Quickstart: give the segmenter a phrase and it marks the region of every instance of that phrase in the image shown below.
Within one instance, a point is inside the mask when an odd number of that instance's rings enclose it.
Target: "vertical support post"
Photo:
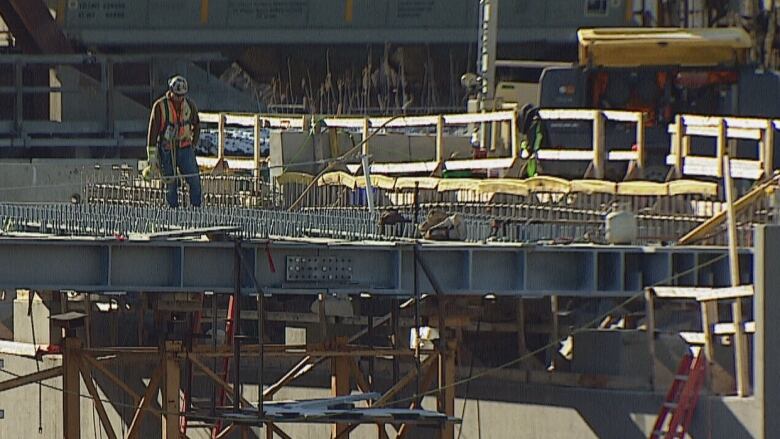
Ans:
[[[774,123],[771,119],[767,121],[767,125],[764,130],[762,138],[762,147],[760,153],[761,154],[760,159],[762,163],[764,172],[764,178],[770,178],[774,172],[774,168],[773,164],[774,160]]]
[[[112,346],[115,346],[119,345],[119,318],[114,318],[109,320],[110,341]],[[122,309],[120,304],[117,312]]]
[[[525,317],[524,300],[521,296],[516,299],[516,315],[517,333],[517,337],[518,355],[525,355],[528,351],[525,334]]]
[[[519,116],[517,110],[513,110],[510,125],[510,135],[511,155],[513,159],[518,159],[520,156],[520,146],[518,126],[518,120]]]
[[[137,302],[137,317],[138,321],[137,330],[137,341],[139,346],[142,346],[144,341],[144,324],[145,314],[147,306],[147,302],[146,293],[141,292]]]
[[[399,341],[400,333],[400,319],[399,300],[394,298],[395,299],[391,299],[391,314],[392,341],[393,349],[396,350],[400,349],[401,345]],[[393,355],[393,372],[392,377],[394,383],[397,383],[400,377],[400,365],[398,355]]]
[[[226,115],[220,112],[218,122],[218,149],[217,153],[218,159],[224,159],[225,155],[225,148],[226,132],[225,134]]]
[[[498,124],[495,120],[490,123],[490,151],[495,152],[497,148],[498,139],[499,133],[498,134],[499,129]]]
[[[726,151],[727,145],[727,141],[725,120],[723,118],[719,118],[718,125],[718,131],[716,141],[717,177],[725,178],[724,173],[724,157],[728,156]]]
[[[373,189],[371,180],[369,159],[368,155],[361,155],[361,160],[365,181],[365,185],[366,199],[368,206],[369,212],[373,214],[375,212],[374,208]]]
[[[367,382],[369,389],[373,390],[376,386],[375,381],[375,356],[372,355],[368,357],[368,371]],[[374,348],[374,317],[372,313],[369,313],[367,317],[367,330],[368,348],[373,351]]]
[[[478,58],[477,62],[480,81],[480,110],[484,112],[488,106],[492,107],[492,103],[495,91],[495,62],[497,50],[498,26],[498,0],[479,0],[479,16],[480,22],[478,46]]]
[[[742,299],[737,296],[732,304],[732,311],[735,330],[734,338],[735,354],[735,363],[737,394],[742,397],[749,395],[750,391],[747,337],[744,330]],[[722,159],[724,170],[724,180],[727,202],[730,271],[731,283],[733,287],[739,286],[740,282],[736,220],[734,208],[734,191],[731,175],[729,155],[725,155]]]
[[[683,156],[683,140],[686,136],[686,131],[683,117],[678,114],[675,118],[676,132],[673,136],[674,171],[675,177],[680,178],[683,174],[684,159]]]
[[[648,345],[648,351],[650,355],[649,381],[652,390],[655,388],[655,365],[656,361],[655,344],[655,318],[654,293],[652,288],[645,288],[646,320],[646,326]]]
[[[421,295],[419,287],[419,252],[418,245],[416,242],[413,247],[413,262],[414,266],[413,277],[414,309],[415,340],[414,353],[414,358],[416,371],[415,380],[415,395],[417,395],[416,401],[420,401],[420,377],[421,373],[420,350],[421,341],[420,330],[420,307]],[[441,338],[444,327],[439,328]],[[441,303],[441,297],[438,302]],[[417,205],[416,198],[415,205]]]
[[[162,439],[178,439],[180,436],[180,394],[181,386],[180,367],[178,358],[178,354],[182,348],[182,341],[176,341],[166,340],[164,343],[163,360],[164,373],[163,396]]]
[[[446,344],[442,344],[444,351],[439,354],[439,389],[437,401],[437,410],[449,417],[455,416],[455,376],[456,372],[455,367],[455,351],[456,347],[454,341],[447,341]],[[454,439],[454,426],[450,421],[443,424],[440,435],[440,439]]]
[[[211,291],[212,318],[211,329],[212,335],[211,339],[212,343],[212,348],[216,353],[217,347],[217,294]],[[211,379],[211,395],[210,414],[212,417],[216,417],[217,394],[217,384]],[[217,357],[212,358],[212,369],[217,371]],[[227,316],[230,320],[233,317],[229,315]]]
[[[692,139],[691,136],[687,135],[687,126],[686,129],[686,134],[684,138],[682,140],[682,156],[685,157],[689,156],[691,153],[691,143]]]
[[[24,114],[23,108],[24,94],[23,90],[24,86],[23,75],[23,65],[21,60],[18,60],[14,65],[14,84],[16,88],[15,116],[14,125],[17,134],[21,133],[23,124]]]
[[[64,439],[80,439],[80,370],[81,340],[76,337],[75,334],[69,333],[72,330],[66,330],[66,336],[64,341],[63,362],[63,390],[62,400],[63,412],[64,434]]]
[[[180,405],[180,433],[186,436],[188,425],[188,414],[192,411],[193,379],[193,363],[187,355],[179,364],[183,367],[183,378],[184,384],[183,401]],[[200,318],[195,319],[195,313],[188,315],[188,323],[191,333],[189,339],[184,347],[187,351],[191,351],[193,346],[192,335],[199,331],[200,325],[195,325],[196,319],[199,323]]]
[[[260,172],[261,152],[262,119],[261,121],[259,114],[255,114],[254,120],[254,124],[253,153],[253,175],[256,179],[260,179],[261,175]],[[257,190],[260,188],[254,188]]]
[[[264,416],[263,380],[264,376],[264,338],[265,334],[264,323],[264,297],[262,291],[258,291],[257,298],[258,328],[259,363],[258,366],[258,417],[261,418]]]
[[[351,357],[345,356],[336,356],[331,359],[332,370],[331,385],[332,395],[335,397],[349,395],[351,390],[350,377],[351,366],[350,368]],[[349,433],[345,433],[344,436],[339,436],[349,428],[348,424],[337,423],[333,426],[332,437],[348,437]],[[344,349],[348,341],[348,337],[336,337],[335,343],[338,350]]]
[[[239,413],[242,393],[240,371],[240,352],[241,348],[240,344],[241,338],[241,288],[242,284],[241,279],[241,254],[242,250],[241,241],[238,237],[235,241],[234,252],[235,252],[234,271],[234,293],[233,338],[233,347],[234,379],[233,386],[235,394],[233,398],[233,410]]]
[[[419,233],[419,223],[420,225],[419,216],[419,182],[415,182],[415,185],[413,195],[413,216],[412,223],[415,231],[415,233]],[[419,263],[415,253],[413,262],[415,266]]]
[[[84,295],[84,312],[86,315],[84,322],[85,324],[85,340],[87,349],[92,347],[91,339],[92,319],[92,313],[91,294],[87,291]]]
[[[596,179],[600,179],[604,178],[606,149],[605,130],[605,120],[602,112],[597,110],[593,112],[593,164],[594,176]]]
[[[478,139],[479,137],[479,150],[483,151],[487,150],[487,146],[488,124],[482,120],[479,124]],[[484,114],[486,110],[482,109],[482,114]],[[484,105],[484,101],[483,103],[480,105]]]
[[[704,337],[704,352],[709,364],[712,365],[714,361],[713,326],[717,323],[717,304],[712,301],[700,302],[702,322]],[[711,366],[708,370],[712,370]]]
[[[557,364],[559,333],[559,311],[558,296],[555,295],[550,296],[551,313],[552,325],[550,339],[551,346],[548,351],[548,355],[550,360],[550,364],[554,369]]]
[[[114,66],[112,61],[106,59],[104,66],[105,78],[103,78],[105,81],[104,85],[106,93],[106,129],[113,137],[115,128],[115,105],[114,82]]]
[[[636,162],[639,172],[640,177],[644,176],[646,160],[645,151],[645,122],[644,113],[640,112],[637,114],[636,129],[636,137],[635,141],[636,145]]]
[[[367,156],[369,153],[369,144],[367,139],[370,135],[370,121],[367,117],[363,119],[362,136],[362,141],[363,141],[361,149],[362,154]]]
[[[444,117],[440,114],[437,119],[436,130],[436,161],[438,165],[442,164],[444,160]]]
[[[512,148],[512,142],[511,138],[512,136],[511,119],[509,120],[503,120],[500,122],[501,128],[501,142],[502,148],[506,150],[507,152],[511,154]]]

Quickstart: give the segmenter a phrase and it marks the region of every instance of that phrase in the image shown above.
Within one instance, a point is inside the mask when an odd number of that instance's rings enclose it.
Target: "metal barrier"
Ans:
[[[776,129],[780,128],[780,120],[764,119],[686,115],[678,115],[675,124],[669,125],[669,132],[672,136],[671,153],[667,157],[667,164],[672,166],[676,176],[698,176],[723,177],[723,158],[726,154],[730,157],[732,177],[755,180],[772,175],[773,170],[774,137]],[[713,156],[696,155],[691,153],[691,138],[695,136],[712,138],[716,140],[715,152]],[[745,140],[757,142],[758,160],[737,157],[736,140]]]

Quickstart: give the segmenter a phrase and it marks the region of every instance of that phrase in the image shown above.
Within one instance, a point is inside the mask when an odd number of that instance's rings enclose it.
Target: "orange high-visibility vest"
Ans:
[[[165,149],[170,149],[171,145],[176,145],[180,148],[190,147],[193,141],[192,118],[192,111],[188,101],[185,97],[181,104],[181,111],[177,111],[172,100],[166,96],[161,101],[163,116],[161,120],[160,133],[160,137],[162,145]]]

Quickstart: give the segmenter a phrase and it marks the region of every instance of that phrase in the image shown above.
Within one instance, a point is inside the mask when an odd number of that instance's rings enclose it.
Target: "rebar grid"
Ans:
[[[39,206],[41,210],[18,212],[26,206],[6,204],[3,209],[10,225],[27,230],[44,230],[48,233],[81,235],[144,234],[164,231],[223,226],[239,227],[244,238],[266,238],[272,236],[296,238],[317,237],[352,240],[378,239],[386,240],[419,238],[417,227],[433,208],[460,215],[466,227],[468,241],[539,242],[537,241],[605,243],[605,218],[617,205],[635,213],[638,224],[638,244],[672,243],[723,209],[723,202],[716,197],[694,194],[654,196],[624,195],[597,193],[566,193],[536,191],[525,195],[485,194],[473,190],[439,191],[435,189],[418,189],[416,193],[418,217],[413,219],[415,190],[407,188],[382,189],[374,188],[372,195],[377,208],[374,214],[368,213],[365,188],[322,185],[309,186],[307,182],[271,184],[253,176],[203,176],[203,208],[174,210],[165,207],[165,184],[159,180],[146,182],[130,171],[109,175],[89,176],[85,182],[86,208],[74,208],[55,205]],[[771,221],[768,198],[764,197],[738,216],[741,244],[750,245],[752,224]],[[717,231],[700,244],[725,245],[725,235]],[[401,218],[391,225],[380,219],[391,210],[400,214]],[[187,187],[179,188],[180,201],[187,203]],[[294,212],[286,212],[300,197],[302,206]]]
[[[160,178],[148,181],[131,172],[122,171],[110,174],[90,174],[85,179],[84,188],[85,202],[92,204],[115,204],[141,206],[165,206],[166,183]],[[203,198],[202,203],[203,207],[225,207],[236,206],[264,208],[281,207],[280,194],[276,193],[273,186],[255,177],[239,175],[201,175]],[[182,181],[177,191],[181,203],[185,206],[189,203],[189,187]]]

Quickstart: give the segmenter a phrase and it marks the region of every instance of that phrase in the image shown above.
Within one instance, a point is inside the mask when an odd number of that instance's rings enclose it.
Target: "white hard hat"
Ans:
[[[188,90],[188,84],[186,79],[183,76],[177,75],[170,78],[168,82],[169,90],[176,95],[183,96],[187,94]]]

